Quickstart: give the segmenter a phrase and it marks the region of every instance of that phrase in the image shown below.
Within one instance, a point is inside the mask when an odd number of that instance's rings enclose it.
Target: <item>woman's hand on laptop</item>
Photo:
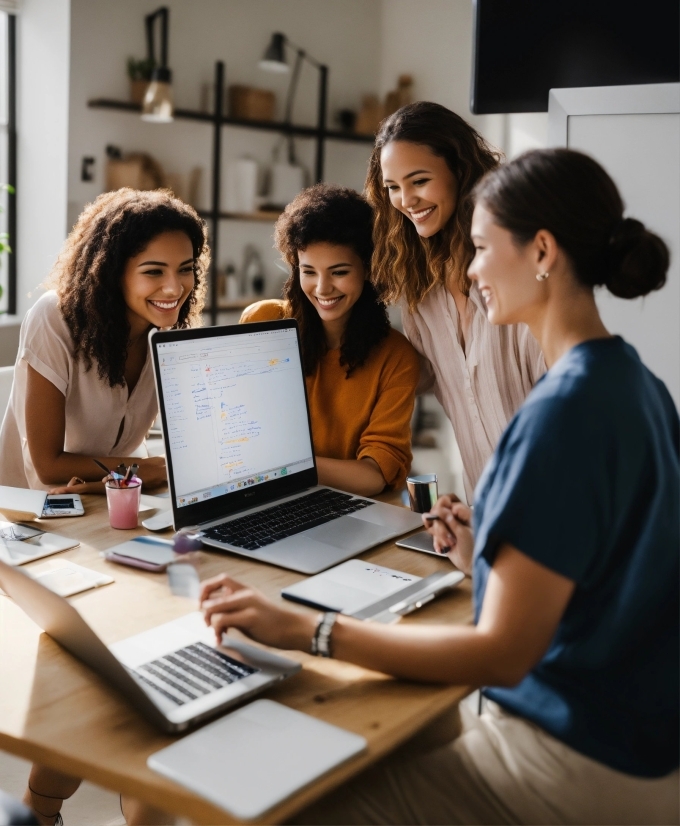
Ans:
[[[206,624],[214,629],[218,644],[222,642],[222,634],[235,627],[250,638],[269,646],[290,650],[299,650],[309,652],[317,621],[316,615],[283,609],[273,603],[260,592],[236,581],[225,574],[207,580],[202,584],[200,601]]]
[[[433,537],[435,550],[439,553],[448,555],[453,564],[465,573],[471,575],[474,540],[472,529],[472,510],[454,497],[444,495],[439,498],[428,514],[423,514],[423,522],[428,531]],[[428,516],[437,517],[429,520]]]

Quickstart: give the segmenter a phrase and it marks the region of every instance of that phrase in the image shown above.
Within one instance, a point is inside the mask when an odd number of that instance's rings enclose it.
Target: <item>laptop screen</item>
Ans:
[[[195,338],[164,340],[162,335],[155,344],[159,377],[165,409],[166,441],[170,455],[174,483],[175,507],[182,508],[289,476],[315,467],[309,428],[303,373],[295,327],[248,331],[248,325],[228,335],[200,335]]]

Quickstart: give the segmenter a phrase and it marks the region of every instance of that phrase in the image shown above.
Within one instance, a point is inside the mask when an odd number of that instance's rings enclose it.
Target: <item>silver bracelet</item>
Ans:
[[[312,640],[311,651],[312,655],[329,658],[332,657],[331,644],[331,636],[332,630],[338,615],[337,612],[326,612],[321,617],[318,623]]]

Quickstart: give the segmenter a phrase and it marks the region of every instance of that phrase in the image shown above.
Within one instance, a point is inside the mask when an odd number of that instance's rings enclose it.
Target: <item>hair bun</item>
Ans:
[[[647,229],[642,222],[632,218],[623,218],[617,225],[611,235],[609,245],[609,274],[605,282],[607,289],[618,297],[630,299],[645,295],[661,288],[665,284],[669,261],[669,250],[661,238]]]

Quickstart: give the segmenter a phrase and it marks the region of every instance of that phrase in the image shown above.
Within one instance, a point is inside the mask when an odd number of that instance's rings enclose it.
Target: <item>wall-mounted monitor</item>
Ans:
[[[553,88],[603,86],[674,82],[680,81],[680,3],[676,0],[488,0],[474,0],[475,20],[471,107],[472,113],[481,114],[548,111],[548,91]]]

